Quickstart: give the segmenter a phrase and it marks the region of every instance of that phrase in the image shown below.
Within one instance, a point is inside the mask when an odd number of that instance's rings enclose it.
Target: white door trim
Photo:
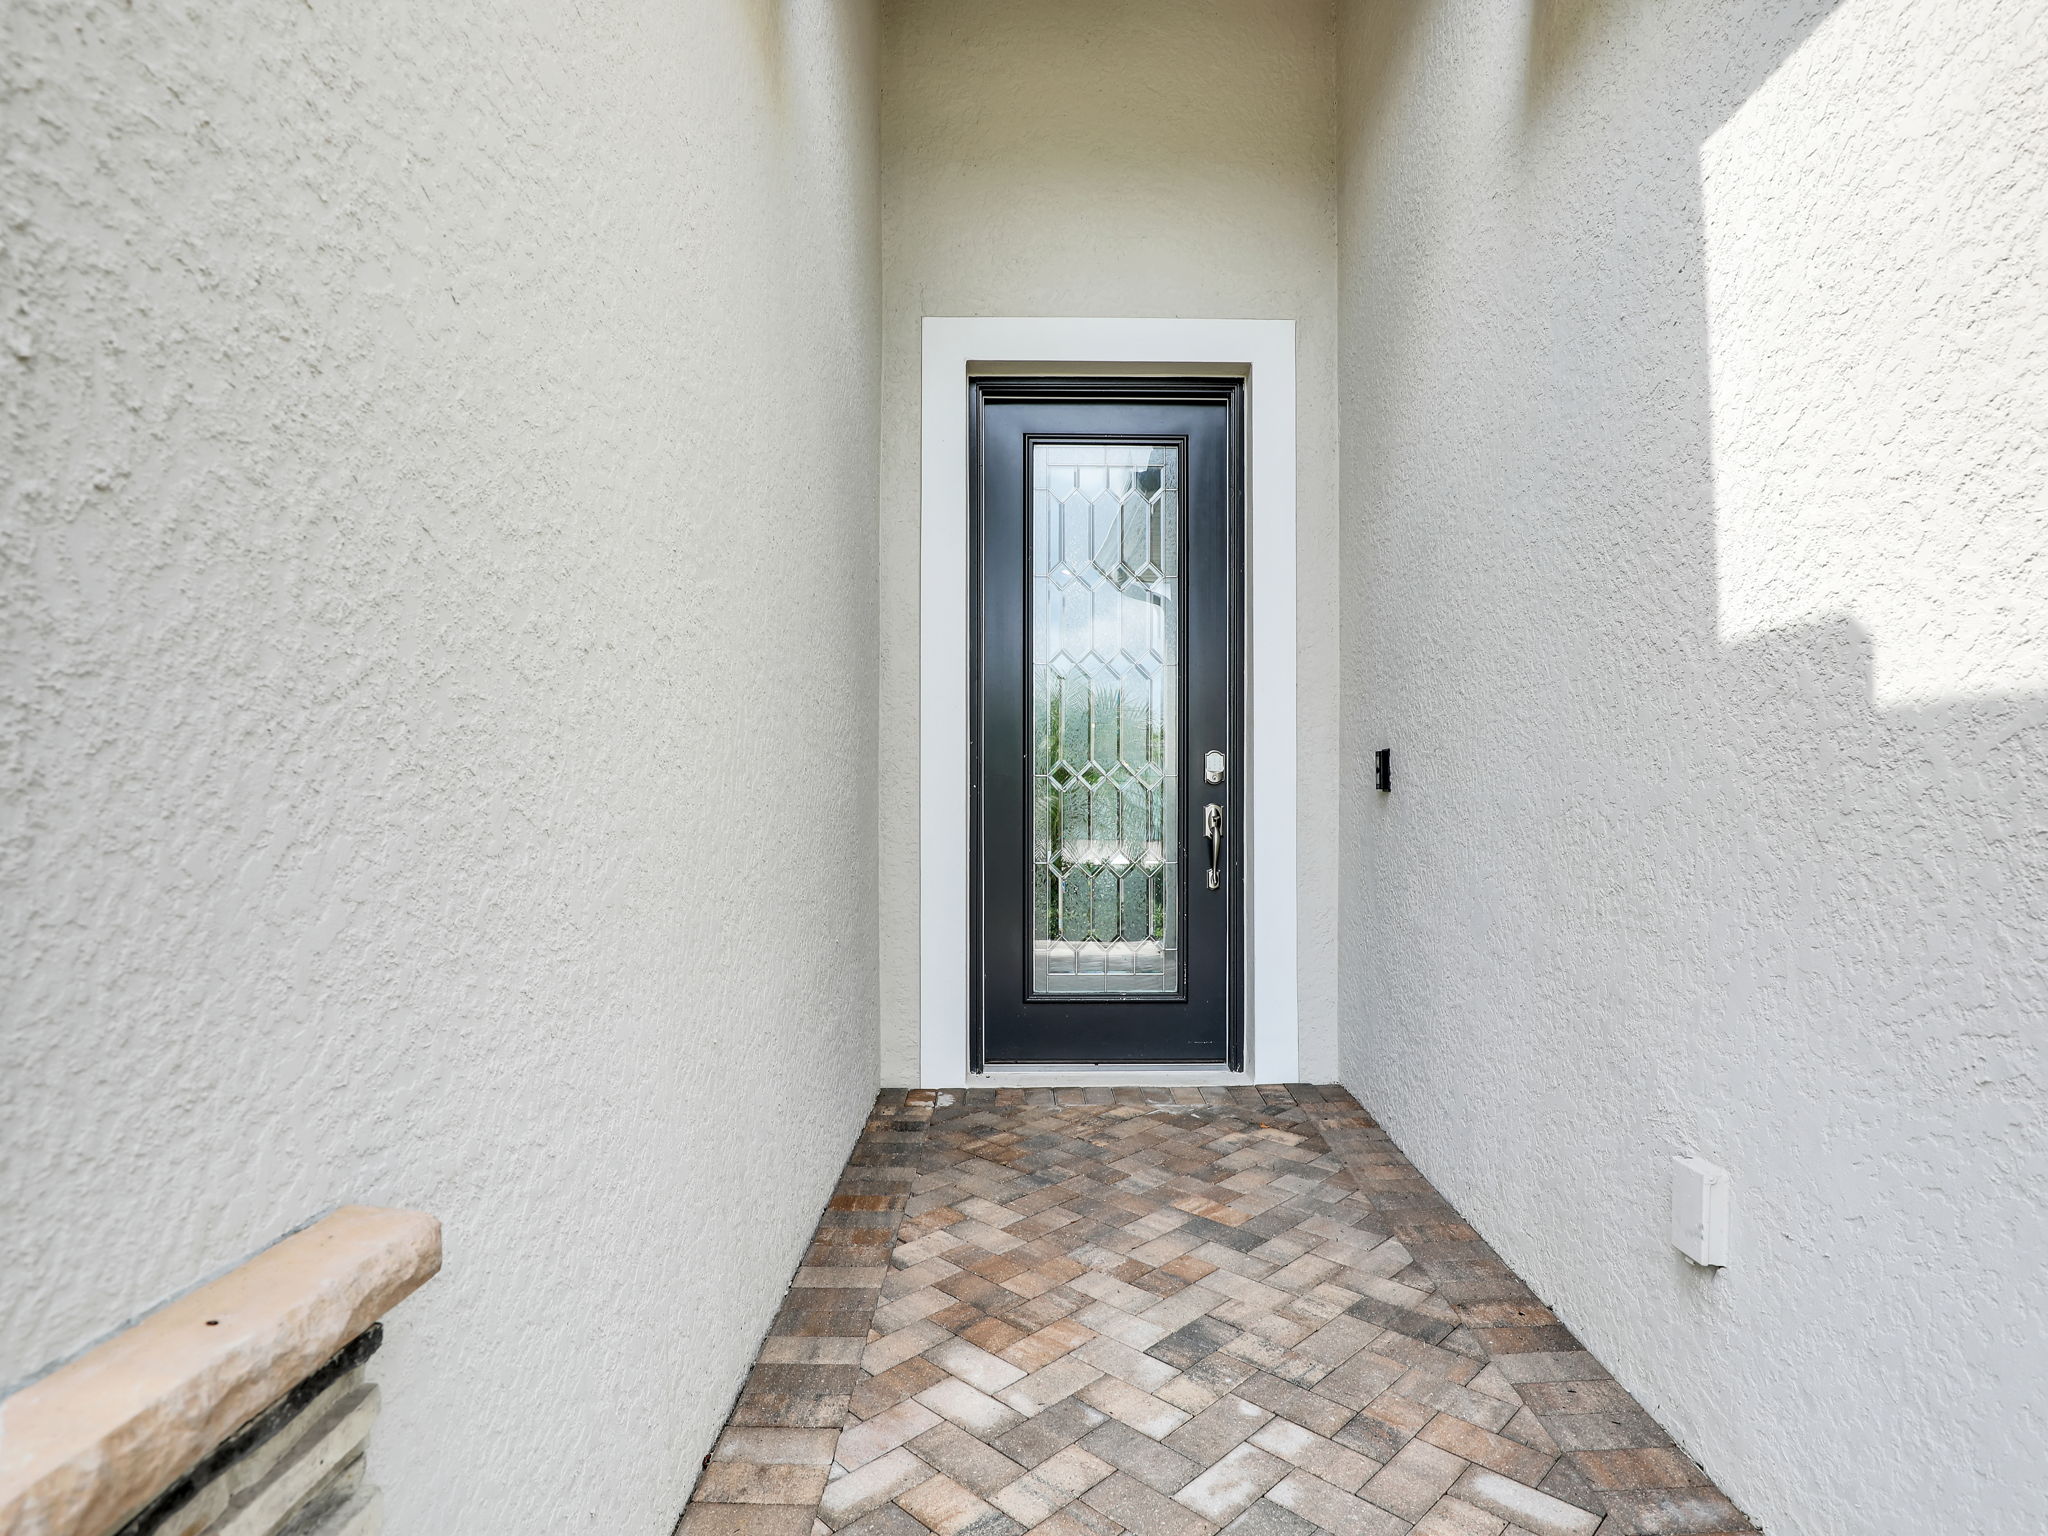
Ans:
[[[1049,374],[1075,365],[1169,365],[1248,376],[1247,411],[1249,858],[1247,869],[1247,1060],[1244,1081],[1289,1082],[1298,1074],[1296,870],[1296,412],[1294,322],[1287,320],[1008,318],[926,317],[923,323],[920,662],[920,1087],[957,1087],[969,1082],[969,659],[968,377],[977,366],[1014,372],[1017,364],[1042,365]]]

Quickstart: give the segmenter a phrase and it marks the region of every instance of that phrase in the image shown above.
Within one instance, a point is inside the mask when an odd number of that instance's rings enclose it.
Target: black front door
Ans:
[[[1210,1063],[1238,1068],[1242,1057],[1241,384],[1236,381],[979,379],[972,386],[975,635],[973,788],[975,1067],[990,1063]]]

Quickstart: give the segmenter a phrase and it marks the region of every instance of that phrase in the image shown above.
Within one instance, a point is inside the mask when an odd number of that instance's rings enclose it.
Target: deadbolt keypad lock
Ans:
[[[1212,749],[1206,752],[1204,759],[1204,781],[1211,784],[1221,783],[1224,779],[1226,770],[1226,756],[1221,750]]]

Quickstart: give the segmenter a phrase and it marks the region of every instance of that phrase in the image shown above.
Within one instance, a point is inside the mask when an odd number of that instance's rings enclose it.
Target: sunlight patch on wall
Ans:
[[[2033,0],[1847,0],[1701,147],[1721,640],[1850,617],[1875,638],[1875,702],[1884,707],[2048,688],[2048,409],[2048,152],[2030,132],[2026,98],[2048,71],[2048,13]]]

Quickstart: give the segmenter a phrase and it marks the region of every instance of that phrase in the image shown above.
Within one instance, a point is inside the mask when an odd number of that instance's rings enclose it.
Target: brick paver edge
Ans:
[[[1759,1529],[1556,1318],[1537,1296],[1408,1160],[1388,1134],[1342,1086],[1293,1084],[1289,1089],[1331,1150],[1343,1159],[1383,1227],[1399,1238],[1494,1365],[1499,1366],[1562,1455],[1608,1509],[1598,1536],[1749,1536]],[[1596,1418],[1602,1431],[1600,1449],[1575,1449],[1570,1442],[1588,1438],[1581,1426]],[[1591,1412],[1566,1412],[1582,1394],[1601,1400]]]
[[[832,1457],[829,1443],[814,1468],[747,1454],[745,1430],[794,1431],[786,1440],[800,1444],[803,1431],[829,1431],[834,1440],[844,1420],[907,1199],[917,1176],[937,1091],[881,1090],[725,1424],[675,1529],[675,1536],[809,1536]],[[762,1490],[787,1493],[789,1502],[765,1502]],[[719,1498],[721,1492],[743,1493],[748,1497]]]

